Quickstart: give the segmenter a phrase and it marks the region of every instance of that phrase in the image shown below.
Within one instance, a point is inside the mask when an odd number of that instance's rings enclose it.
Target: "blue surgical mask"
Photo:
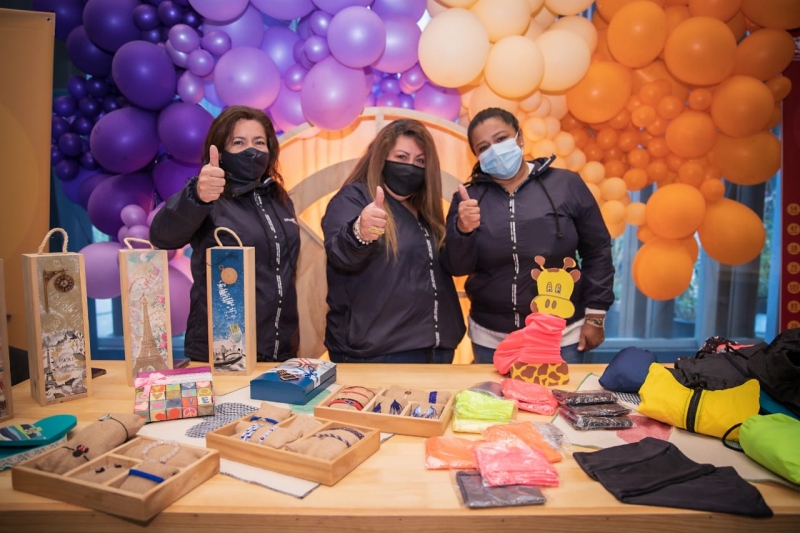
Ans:
[[[510,138],[498,143],[492,145],[486,150],[479,155],[480,168],[495,179],[506,180],[513,178],[519,170],[523,160],[523,152],[521,148],[517,143],[517,135],[512,139]]]

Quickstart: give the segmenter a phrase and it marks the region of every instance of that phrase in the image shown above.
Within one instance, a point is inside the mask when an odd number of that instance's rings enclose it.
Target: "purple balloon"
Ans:
[[[376,104],[376,98],[374,93],[370,92],[365,98],[364,107],[374,107]]]
[[[406,109],[414,109],[414,98],[406,94],[402,93],[398,95],[399,101],[399,107]]]
[[[301,92],[301,99],[304,115],[309,122],[325,130],[335,130],[343,128],[352,123],[359,115],[363,107],[365,93],[364,88],[364,69],[352,69],[341,64],[333,57],[327,57],[312,67],[306,77]]]
[[[169,29],[169,40],[173,47],[180,52],[189,53],[197,49],[200,45],[200,37],[196,30],[185,24],[176,24]]]
[[[102,106],[105,113],[109,113],[121,107],[117,99],[116,98],[108,97],[103,100]]]
[[[74,99],[78,100],[83,97],[85,97],[87,93],[86,80],[83,76],[76,75],[71,77],[67,81],[66,86],[69,93]]]
[[[204,99],[214,106],[220,108],[224,107],[225,105],[220,99],[216,92],[215,88],[214,83],[204,83]]]
[[[84,263],[86,283],[86,295],[90,298],[103,299],[119,297],[121,293],[120,276],[120,270],[118,258],[119,250],[124,247],[116,242],[97,242],[88,245],[79,251],[84,257]]]
[[[91,194],[98,185],[107,179],[111,178],[111,175],[103,173],[93,173],[93,171],[81,171],[81,174],[87,172],[86,178],[81,179],[81,175],[72,182],[70,184],[80,181],[74,193],[74,197],[67,191],[67,187],[64,187],[65,193],[73,202],[82,206],[86,211]]]
[[[53,102],[53,111],[58,115],[65,118],[74,115],[77,109],[77,101],[72,96],[66,95],[55,98]]]
[[[141,40],[155,44],[158,44],[162,42],[161,32],[161,28],[160,26],[151,30],[142,31],[140,38]]]
[[[122,208],[120,212],[120,217],[124,225],[128,227],[144,224],[147,217],[147,212],[139,205],[133,203]]]
[[[74,159],[65,158],[55,165],[54,169],[54,173],[57,178],[63,181],[70,181],[77,177],[80,168],[78,162]]]
[[[103,98],[109,94],[110,90],[108,82],[104,79],[95,77],[90,79],[86,81],[86,89],[88,94],[93,97],[98,98]]]
[[[332,14],[335,14],[348,7],[354,6],[369,7],[373,2],[373,0],[313,0],[314,4],[320,9]]]
[[[177,79],[174,67],[166,51],[157,45],[142,41],[136,41],[126,44],[121,47],[114,57],[112,67],[113,78],[118,88],[127,99],[136,105],[145,109],[156,110],[163,108],[172,100],[175,93]]]
[[[184,12],[183,8],[176,3],[169,0],[164,0],[159,4],[157,10],[159,19],[166,27],[171,27],[181,22]]]
[[[377,98],[376,102],[376,106],[381,107],[400,107],[400,100],[398,94],[387,93],[383,93]]]
[[[128,228],[126,238],[134,238],[138,239],[149,240],[149,227],[145,225],[141,224],[142,225],[136,225]],[[131,246],[134,248],[149,248],[146,244],[134,242],[131,242]]]
[[[421,30],[414,19],[403,15],[388,15],[383,19],[386,31],[385,49],[380,57],[372,66],[384,72],[395,73],[403,72],[414,66],[418,60],[418,45],[421,34]]]
[[[81,152],[81,138],[75,133],[68,132],[60,136],[58,140],[58,144],[59,148],[63,154],[69,157],[77,157]]]
[[[153,200],[153,183],[148,173],[135,173],[133,174],[120,174],[103,181],[94,189],[89,199],[87,210],[91,223],[102,232],[112,236],[116,235],[120,228],[124,225],[120,215],[123,208],[131,204],[136,204],[146,211],[151,208]]]
[[[386,30],[383,22],[378,15],[363,7],[348,7],[335,14],[329,26],[328,39],[331,55],[344,65],[353,68],[359,68],[367,66],[379,59],[384,52],[387,38]]]
[[[426,0],[374,0],[370,8],[383,18],[389,15],[402,15],[410,17],[415,21],[418,21],[426,10],[427,4]]]
[[[238,18],[247,8],[248,4],[248,0],[190,0],[189,3],[194,10],[207,19],[206,22],[211,21],[221,21],[228,22]]]
[[[402,73],[399,79],[399,86],[402,92],[408,95],[412,94],[419,90],[428,80],[421,68],[419,64],[415,64],[414,66]]]
[[[187,25],[195,29],[199,28],[202,23],[202,19],[199,14],[191,10],[186,10],[183,15],[182,22]]]
[[[326,37],[328,32],[330,23],[332,19],[332,15],[322,10],[316,10],[309,16],[309,29],[316,35]]]
[[[97,116],[101,113],[102,109],[102,105],[94,98],[90,96],[85,97],[80,99],[78,103],[79,113],[80,116],[89,118],[93,118]]]
[[[122,226],[119,230],[117,234],[117,239],[120,243],[124,243],[124,239],[128,236],[128,231],[129,231],[127,226]]]
[[[320,36],[312,35],[305,41],[304,45],[303,52],[308,60],[314,63],[316,63],[329,56],[330,52],[326,39]]]
[[[71,125],[71,131],[75,133],[75,134],[87,136],[89,135],[94,125],[93,121],[87,117],[76,117],[73,121]]]
[[[63,118],[57,116],[53,116],[51,122],[51,138],[56,141],[62,135],[70,131],[71,130],[71,126],[69,122]]]
[[[204,141],[213,120],[212,116],[201,106],[180,102],[176,102],[164,109],[159,115],[157,123],[158,136],[166,150],[178,160],[188,164],[196,164],[202,161]]]
[[[300,63],[300,59],[304,57],[303,50],[305,42],[305,39],[302,39],[295,42],[293,46],[293,50],[292,52],[293,58],[295,62]]]
[[[308,72],[302,65],[294,64],[286,70],[284,77],[284,82],[289,90],[295,91],[299,91],[302,87],[303,82]]]
[[[188,54],[179,51],[174,48],[171,42],[167,41],[164,44],[164,49],[172,63],[176,66],[180,68],[186,68],[188,61]]]
[[[51,166],[54,166],[64,159],[64,155],[59,149],[56,142],[56,144],[51,144],[50,163]]]
[[[170,302],[171,327],[173,335],[178,335],[185,332],[189,315],[190,305],[190,293],[192,285],[192,281],[178,269],[170,264],[168,271],[169,280]]]
[[[99,169],[99,165],[96,161],[93,155],[90,151],[84,151],[79,157],[78,161],[81,167],[87,170],[95,170]]]
[[[278,68],[282,77],[289,67],[296,63],[293,54],[293,49],[299,38],[297,34],[288,28],[283,26],[276,26],[265,29],[264,33],[263,40],[260,46],[261,50],[268,54]]]
[[[231,21],[223,22],[212,22],[206,21],[204,24],[204,32],[219,30],[226,32],[230,36],[233,48],[244,46],[254,47],[258,48],[262,44],[264,30],[260,12],[252,6],[248,6],[242,15]],[[218,2],[222,4],[227,2]]]
[[[65,40],[73,29],[82,24],[82,18],[84,6],[82,0],[33,0],[30,10],[42,12],[52,12],[56,14],[55,35],[59,40]]]
[[[139,29],[144,31],[156,29],[161,24],[158,16],[158,12],[155,6],[146,4],[142,4],[133,9],[133,18],[134,22]]]
[[[380,90],[384,93],[388,93],[396,95],[400,93],[399,83],[397,78],[393,76],[388,76],[381,81],[380,86]]]
[[[252,4],[263,13],[271,17],[281,20],[291,20],[302,17],[314,10],[314,6],[311,0],[251,0]]]
[[[245,105],[260,109],[264,109],[273,103],[279,91],[281,78],[277,67],[267,54],[260,49],[247,46],[234,48],[220,58],[215,69],[215,85],[219,98],[228,105]]]
[[[199,103],[205,96],[204,84],[200,78],[188,71],[186,71],[179,77],[177,85],[177,92],[181,100],[186,103],[193,104]]]
[[[133,18],[133,11],[139,4],[139,0],[89,0],[86,4],[83,11],[83,23],[87,34],[94,44],[109,52],[115,52],[125,43],[139,39],[140,35],[140,30],[136,25]]]
[[[167,199],[176,193],[182,190],[191,177],[198,175],[202,165],[199,163],[188,165],[174,159],[168,156],[154,165],[153,174],[153,180],[156,191],[161,198]]]
[[[231,47],[231,40],[229,35],[223,31],[217,30],[213,31],[209,31],[206,29],[205,33],[201,40],[201,47],[216,56],[220,56],[227,52]]]
[[[270,108],[270,114],[277,129],[285,132],[293,128],[306,122],[301,101],[301,92],[292,90],[282,83],[280,91],[276,100]]]
[[[66,41],[67,56],[77,68],[82,71],[93,76],[105,77],[110,73],[112,60],[113,56],[97,47],[89,38],[86,33],[84,26],[79,26],[71,31]]]
[[[193,74],[199,77],[207,76],[213,72],[215,63],[213,56],[207,50],[197,49],[188,54],[187,65],[188,70]]]
[[[91,150],[98,163],[103,167],[113,172],[124,173],[135,172],[150,163],[158,151],[159,143],[156,126],[156,114],[134,107],[126,107],[111,112],[105,115],[95,124],[90,137]]]
[[[427,82],[416,94],[415,99],[415,110],[425,112],[442,117],[448,120],[454,120],[458,118],[461,107],[461,96],[457,89],[451,88],[444,88]]]

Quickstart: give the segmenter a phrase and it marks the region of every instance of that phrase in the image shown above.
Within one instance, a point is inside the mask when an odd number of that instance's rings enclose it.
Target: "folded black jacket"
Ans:
[[[216,227],[227,227],[237,233],[244,245],[255,247],[256,309],[256,332],[259,361],[282,361],[295,356],[299,345],[299,336],[295,274],[299,250],[299,232],[291,199],[285,204],[274,198],[276,183],[270,182],[253,192],[234,198],[224,196],[208,204],[201,202],[196,196],[196,177],[182,190],[168,199],[165,205],[155,216],[150,228],[150,239],[155,246],[166,249],[175,249],[190,244],[192,248],[191,269],[194,282],[190,294],[191,306],[185,337],[185,355],[193,360],[208,361],[208,339],[206,249],[217,245],[213,235]],[[221,232],[220,241],[229,246],[237,244],[229,234]],[[260,197],[264,211],[256,204],[256,196]]]

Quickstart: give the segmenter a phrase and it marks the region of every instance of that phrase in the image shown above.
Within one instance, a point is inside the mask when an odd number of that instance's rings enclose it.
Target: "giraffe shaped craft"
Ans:
[[[531,275],[537,284],[537,295],[531,303],[532,313],[526,317],[526,326],[510,334],[498,346],[495,352],[494,363],[500,373],[524,381],[549,386],[566,384],[569,380],[568,364],[563,361],[560,352],[560,345],[563,331],[566,325],[566,320],[574,314],[575,308],[570,300],[575,284],[581,277],[575,259],[570,257],[564,258],[562,268],[545,268],[546,259],[537,255],[534,260],[539,267],[532,270]]]
[[[127,238],[123,240],[127,248],[119,251],[122,317],[126,367],[126,377],[128,385],[132,385],[135,378],[142,372],[160,371],[172,368],[172,336],[171,332],[168,251],[155,249],[149,241],[133,238]],[[145,249],[133,247],[132,242],[141,242],[149,247]]]

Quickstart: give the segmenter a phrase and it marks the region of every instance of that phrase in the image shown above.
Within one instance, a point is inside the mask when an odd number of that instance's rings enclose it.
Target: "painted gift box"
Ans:
[[[135,395],[134,412],[144,418],[146,422],[153,422],[214,415],[214,398],[212,376],[210,366],[165,370],[158,372],[141,372],[134,381]]]
[[[294,358],[282,363],[270,370],[251,380],[251,398],[293,404],[304,404],[336,381],[336,364],[330,361],[316,359]]]

